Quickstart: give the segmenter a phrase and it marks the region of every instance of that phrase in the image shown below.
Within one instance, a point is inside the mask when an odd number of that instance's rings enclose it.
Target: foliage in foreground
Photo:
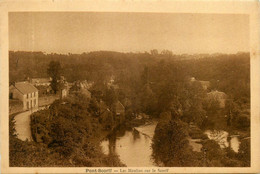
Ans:
[[[97,167],[106,166],[124,166],[120,161],[117,155],[108,156],[103,154],[99,144],[101,136],[102,127],[97,118],[93,118],[88,111],[87,99],[80,97],[75,97],[63,103],[59,101],[54,102],[49,108],[32,114],[32,123],[31,121],[32,133],[34,138],[38,137],[38,143],[34,142],[25,142],[18,140],[13,131],[13,122],[10,121],[10,145],[10,166],[25,166],[29,167],[38,166],[93,166]]]
[[[161,163],[165,166],[170,167],[220,167],[246,167],[250,166],[250,140],[242,140],[239,151],[240,152],[236,153],[230,148],[221,149],[219,145],[216,141],[207,139],[202,141],[202,152],[194,152],[190,146],[187,137],[188,139],[187,125],[178,118],[173,118],[170,116],[167,118],[160,121],[157,126],[155,132],[153,139],[152,147],[153,151],[153,157],[158,165]]]
[[[173,167],[192,166],[201,166],[200,162],[201,154],[199,153],[193,153],[191,148],[187,139],[188,134],[187,129],[187,124],[176,118],[177,119],[172,119],[166,120],[159,122],[156,128],[155,133],[153,139],[152,147],[153,151],[153,157],[157,163],[163,163],[165,166],[170,167],[175,166]]]

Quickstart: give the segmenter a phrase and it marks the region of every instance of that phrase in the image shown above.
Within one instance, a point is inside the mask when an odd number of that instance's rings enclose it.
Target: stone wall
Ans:
[[[16,99],[9,99],[9,115],[12,114],[17,113],[23,111],[23,104],[20,100]]]

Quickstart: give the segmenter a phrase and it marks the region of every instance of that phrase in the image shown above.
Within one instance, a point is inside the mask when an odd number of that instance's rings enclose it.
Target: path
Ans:
[[[32,141],[32,137],[30,125],[30,115],[34,112],[39,111],[37,110],[42,109],[45,107],[40,107],[39,109],[35,109],[32,111],[26,111],[19,114],[14,117],[15,125],[14,124],[16,135],[17,133],[17,138],[23,141],[29,140],[27,141]]]
[[[25,140],[31,141],[32,139],[31,131],[30,126],[30,116],[32,112],[31,111],[28,111],[21,113],[15,116],[14,120],[15,122],[15,129],[17,136],[17,138],[23,141],[27,141]]]

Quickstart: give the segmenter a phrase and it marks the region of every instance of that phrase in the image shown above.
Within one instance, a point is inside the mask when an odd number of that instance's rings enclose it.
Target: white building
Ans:
[[[31,81],[30,82],[35,86],[50,86],[51,82],[51,78],[33,78],[29,80]]]
[[[18,99],[23,102],[23,110],[28,110],[34,108],[38,108],[38,89],[31,84],[27,82],[18,82],[9,87],[9,95],[10,99]]]

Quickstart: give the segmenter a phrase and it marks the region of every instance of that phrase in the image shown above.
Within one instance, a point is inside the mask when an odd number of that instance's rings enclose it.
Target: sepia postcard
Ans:
[[[33,1],[27,0],[0,1],[0,51],[1,141],[1,173],[260,173],[260,65],[259,4],[258,0],[238,1],[141,1],[59,1],[53,0]]]

